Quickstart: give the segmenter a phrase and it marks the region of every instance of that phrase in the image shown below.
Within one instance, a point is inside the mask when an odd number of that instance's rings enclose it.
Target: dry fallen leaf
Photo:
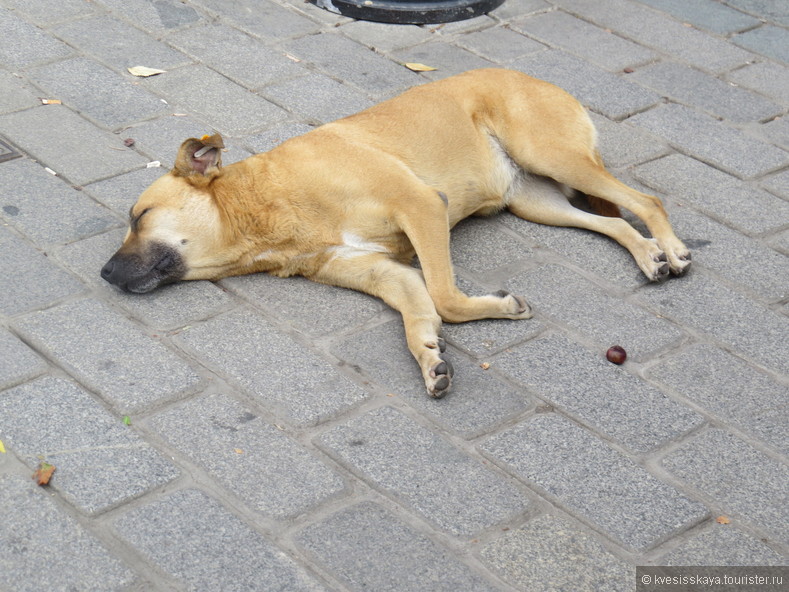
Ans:
[[[166,71],[158,69],[141,66],[133,66],[126,69],[133,75],[139,77],[148,77],[160,74],[167,72]]]
[[[38,485],[48,485],[53,473],[56,469],[56,467],[47,463],[43,461],[40,463],[38,468],[33,475],[33,479],[36,480]]]
[[[409,69],[415,72],[424,72],[435,71],[436,68],[423,64],[419,63],[405,63],[404,66]]]
[[[728,524],[730,523],[730,519],[728,517],[724,516],[719,516],[716,520],[717,523],[722,524]]]
[[[243,454],[243,450],[238,448],[234,448],[234,452],[238,454]]]
[[[484,370],[488,370],[490,367],[490,363],[486,362],[484,362],[480,364],[480,367]]]
[[[58,99],[51,99],[41,98],[40,100],[43,105],[58,105],[62,104],[62,101]]]

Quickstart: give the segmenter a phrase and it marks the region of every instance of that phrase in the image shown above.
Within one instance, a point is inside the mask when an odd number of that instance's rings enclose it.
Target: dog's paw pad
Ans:
[[[429,370],[429,374],[431,379],[427,385],[429,395],[434,398],[441,398],[447,393],[451,385],[451,379],[453,375],[453,368],[450,362],[443,359]]]

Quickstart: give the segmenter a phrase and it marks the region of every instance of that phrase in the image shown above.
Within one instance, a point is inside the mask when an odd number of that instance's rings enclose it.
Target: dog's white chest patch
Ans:
[[[342,235],[343,244],[329,248],[334,257],[345,259],[361,256],[376,252],[381,253],[389,253],[388,249],[376,243],[368,241],[352,233],[347,232],[343,232]]]

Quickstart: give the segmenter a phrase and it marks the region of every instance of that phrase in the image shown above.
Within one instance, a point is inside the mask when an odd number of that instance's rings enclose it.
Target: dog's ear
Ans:
[[[210,136],[205,134],[201,139],[191,138],[184,141],[178,151],[173,172],[178,175],[187,177],[193,175],[214,176],[221,168],[221,151],[224,147],[224,141],[219,133]]]

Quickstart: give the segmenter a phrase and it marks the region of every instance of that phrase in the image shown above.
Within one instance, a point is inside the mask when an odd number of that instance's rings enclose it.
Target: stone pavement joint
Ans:
[[[785,565],[789,559],[786,512],[789,435],[789,13],[783,0],[509,0],[488,15],[445,25],[390,25],[342,18],[300,0],[0,0],[0,442],[0,592],[65,589],[133,592],[236,589],[332,592],[634,590],[636,565]],[[619,179],[663,198],[677,233],[694,251],[689,275],[650,285],[625,250],[605,237],[576,229],[534,225],[509,215],[464,221],[454,230],[451,245],[458,285],[474,295],[506,288],[523,294],[536,310],[530,321],[487,320],[443,329],[456,373],[453,392],[440,401],[428,398],[396,313],[367,295],[309,282],[258,275],[167,286],[145,296],[118,293],[97,272],[123,239],[129,208],[142,191],[171,165],[182,139],[218,130],[226,137],[225,163],[233,162],[417,85],[470,69],[495,66],[517,69],[563,86],[591,110],[603,158]],[[40,488],[30,477],[42,459],[57,466],[50,485]],[[622,367],[607,363],[604,351],[618,343],[630,354]],[[126,70],[138,64],[167,71],[143,80]],[[438,68],[420,75],[401,66],[411,60]]]

